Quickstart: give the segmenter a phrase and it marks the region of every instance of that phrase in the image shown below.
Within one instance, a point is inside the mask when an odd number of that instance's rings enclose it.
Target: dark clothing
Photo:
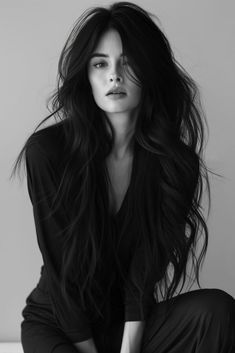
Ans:
[[[173,304],[168,308],[165,302],[161,302],[153,306],[151,314],[146,322],[140,353],[220,353],[235,353],[235,300],[227,293],[218,289],[201,289],[179,295],[169,300]],[[41,306],[40,310],[36,311],[31,315],[31,319],[27,320],[22,323],[22,344],[25,353],[77,353],[78,351],[73,345],[66,335],[59,328],[52,324],[53,320],[52,314],[45,309],[43,311]],[[93,336],[97,349],[98,353],[120,353],[124,323],[125,322],[114,323],[105,331],[99,323],[92,328]],[[40,316],[43,312],[43,320],[47,319],[47,323],[42,323]]]
[[[228,338],[233,324],[234,335],[234,325],[227,310],[229,303],[231,312],[234,311],[234,300],[228,294],[222,295],[221,291],[212,291],[194,292],[171,299],[173,310],[165,322],[163,314],[166,303],[157,303],[153,293],[155,282],[161,279],[167,264],[162,265],[161,269],[150,274],[148,284],[144,285],[141,281],[143,294],[140,300],[136,300],[134,296],[122,282],[118,275],[112,285],[109,305],[109,309],[105,308],[111,315],[110,320],[111,324],[107,326],[101,317],[91,318],[90,313],[83,310],[79,301],[70,296],[71,308],[67,303],[62,292],[59,277],[62,264],[62,255],[64,247],[63,231],[69,223],[69,213],[66,208],[62,206],[49,218],[52,202],[56,193],[63,170],[63,156],[65,145],[62,124],[44,129],[35,133],[26,151],[27,182],[29,194],[32,204],[38,243],[43,259],[43,265],[41,269],[41,276],[37,285],[26,299],[26,305],[22,313],[24,319],[22,323],[22,342],[25,353],[32,353],[37,346],[37,353],[62,353],[77,352],[72,343],[86,340],[94,337],[99,353],[110,352],[119,352],[124,322],[145,320],[147,324],[143,345],[143,352],[194,352],[196,347],[200,346],[201,339],[206,345],[217,344],[214,349],[208,350],[215,352],[231,352],[226,348],[222,350],[223,344],[232,344],[232,337]],[[135,169],[140,161],[141,151],[136,147],[133,164],[130,184],[120,209],[116,215],[110,215],[109,223],[110,237],[119,243],[118,255],[124,271],[129,274],[130,288],[132,276],[138,276],[141,265],[141,248],[135,248],[135,231],[134,226],[120,238],[121,226],[130,189],[134,183]],[[214,303],[221,298],[224,310],[214,312],[216,305],[212,307],[212,313],[205,312],[204,298],[207,304],[208,296]],[[105,266],[103,275],[107,281],[115,273],[115,267]],[[201,327],[210,329],[205,342]],[[214,332],[218,332],[222,335],[215,341]],[[195,335],[196,328],[198,333],[193,341],[191,335]],[[228,327],[226,343],[224,333]],[[195,352],[208,352],[204,349]],[[216,350],[220,345],[221,350]]]
[[[84,312],[78,300],[71,296],[70,301],[72,307],[68,306],[61,289],[59,276],[62,265],[62,255],[64,247],[64,229],[69,223],[69,211],[65,208],[64,203],[49,217],[53,198],[56,194],[63,171],[63,156],[65,152],[65,142],[62,124],[48,127],[33,134],[26,150],[26,163],[28,192],[32,203],[38,243],[43,259],[43,265],[41,269],[41,277],[36,287],[30,294],[27,299],[23,315],[26,320],[30,320],[35,311],[40,316],[39,321],[48,324],[48,319],[53,327],[58,327],[73,342],[79,342],[92,337],[91,325],[95,325],[98,318],[91,318],[91,313]],[[159,270],[150,274],[148,282],[145,286],[138,276],[140,272],[142,250],[136,243],[136,232],[134,225],[120,235],[122,222],[128,200],[128,194],[134,183],[135,168],[139,168],[138,163],[140,154],[136,146],[129,188],[119,210],[115,215],[111,214],[105,223],[110,224],[106,240],[111,242],[103,248],[102,259],[105,259],[101,274],[104,292],[109,285],[111,277],[115,277],[112,286],[109,299],[102,309],[111,315],[110,322],[138,321],[146,319],[155,301],[153,291],[155,282],[163,275]],[[113,243],[116,248],[118,243],[118,257],[122,267],[122,271],[128,275],[129,281],[125,286],[114,266],[107,266],[106,257],[111,261]],[[132,283],[133,276],[138,279],[143,291],[141,297],[138,301],[129,289],[130,288],[136,293]],[[79,188],[79,181],[76,187]]]

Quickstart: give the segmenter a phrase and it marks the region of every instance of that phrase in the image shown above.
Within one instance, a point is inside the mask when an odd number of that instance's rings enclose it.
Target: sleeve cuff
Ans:
[[[149,317],[151,310],[151,309],[156,302],[153,297],[152,299],[144,302],[140,301],[138,302],[134,302],[134,301],[130,303],[130,302],[125,304],[125,321],[145,321]]]
[[[90,328],[87,328],[87,329],[81,332],[82,331],[73,330],[75,331],[69,331],[65,332],[65,334],[69,339],[70,341],[74,343],[77,342],[81,342],[89,339],[92,338],[92,333]]]
[[[129,305],[125,308],[125,321],[144,321],[146,317],[146,316],[142,310],[141,309],[141,308],[134,305],[133,306]]]

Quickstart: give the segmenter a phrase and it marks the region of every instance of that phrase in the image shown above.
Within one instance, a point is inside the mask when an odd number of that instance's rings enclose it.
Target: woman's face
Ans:
[[[124,65],[128,65],[128,58],[122,56],[122,42],[119,33],[113,29],[106,31],[100,39],[88,63],[88,76],[94,99],[99,108],[108,113],[130,113],[139,105],[141,94],[141,87],[140,87],[128,77],[124,70]],[[117,88],[125,94],[108,94],[108,91],[113,88]],[[128,71],[135,77],[133,70],[128,66]]]

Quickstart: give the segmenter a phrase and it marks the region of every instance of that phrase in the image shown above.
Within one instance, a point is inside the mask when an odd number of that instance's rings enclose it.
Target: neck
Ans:
[[[135,130],[136,120],[136,114],[131,116],[124,116],[124,114],[113,114],[111,118],[110,116],[109,119],[114,129],[114,144],[111,152],[110,153],[110,158],[117,160],[120,160],[126,158],[131,157],[133,153],[133,149],[132,138]]]

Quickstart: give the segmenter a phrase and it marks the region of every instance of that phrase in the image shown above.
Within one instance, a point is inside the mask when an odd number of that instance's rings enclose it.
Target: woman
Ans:
[[[25,353],[119,352],[124,353],[233,352],[235,348],[234,298],[221,289],[201,289],[198,276],[200,263],[206,252],[208,239],[208,229],[200,209],[203,181],[209,186],[207,172],[202,156],[204,139],[204,127],[195,83],[176,61],[166,38],[147,12],[133,3],[117,2],[108,8],[98,7],[89,9],[79,18],[64,47],[60,58],[58,87],[53,96],[51,114],[42,121],[26,142],[17,160],[16,167],[25,154],[29,195],[32,203],[38,242],[43,258],[40,281],[27,298],[21,325],[22,344]],[[187,267],[191,258],[199,289],[181,294],[187,275]],[[195,254],[199,230],[204,234],[203,246],[198,260]],[[52,116],[60,120],[54,124],[37,131],[39,126]],[[170,279],[169,273],[170,265],[174,270]]]

